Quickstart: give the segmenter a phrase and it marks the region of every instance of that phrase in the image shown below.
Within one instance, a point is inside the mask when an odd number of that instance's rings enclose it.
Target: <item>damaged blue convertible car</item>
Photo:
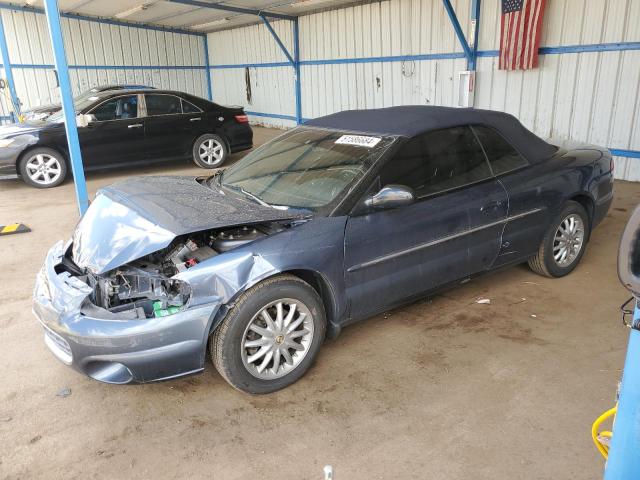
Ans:
[[[613,162],[608,150],[596,146],[542,141],[508,114],[483,110],[417,106],[337,113],[311,121],[258,148],[232,166],[207,178],[179,177],[138,177],[101,189],[69,241],[52,247],[38,276],[34,294],[34,312],[44,328],[45,343],[58,359],[96,380],[116,384],[162,381],[203,371],[208,357],[231,386],[249,393],[268,393],[299,380],[314,361],[326,335],[336,335],[344,326],[494,270],[526,261],[539,274],[557,278],[569,274],[581,260],[593,228],[604,218],[613,200]]]

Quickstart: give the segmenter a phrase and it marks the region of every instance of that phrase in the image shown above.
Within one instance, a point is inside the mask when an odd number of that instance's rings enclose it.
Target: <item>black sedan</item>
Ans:
[[[309,122],[260,147],[224,171],[209,178],[177,177],[136,177],[100,190],[68,243],[53,246],[39,275],[34,296],[34,311],[45,328],[45,342],[58,359],[94,379],[111,383],[139,383],[173,378],[203,371],[207,352],[219,372],[234,387],[252,393],[272,392],[299,379],[313,362],[326,334],[336,335],[343,326],[505,266],[527,262],[535,272],[552,277],[565,276],[579,264],[592,230],[604,219],[613,198],[612,159],[607,149],[586,145],[560,146],[538,139],[510,115],[498,112],[430,107],[399,107],[387,109],[343,112]]]
[[[192,158],[197,165],[204,168],[216,168],[223,164],[229,154],[252,147],[253,133],[242,107],[225,107],[187,93],[152,89],[99,92],[75,102],[79,136],[85,171],[144,165],[179,159]],[[59,111],[42,122],[29,122],[0,127],[0,176],[18,175],[29,185],[40,188],[54,187],[62,183],[70,170],[67,142],[63,122],[63,112]]]

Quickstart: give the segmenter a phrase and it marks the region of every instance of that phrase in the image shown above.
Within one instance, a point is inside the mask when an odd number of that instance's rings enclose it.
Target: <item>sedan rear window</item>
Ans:
[[[154,116],[174,114],[178,114],[182,113],[181,98],[171,95],[150,94],[152,95],[145,95],[145,99],[147,110],[147,116]]]
[[[334,204],[348,192],[350,187],[356,183],[391,144],[396,137],[373,137],[348,135],[344,132],[303,127],[299,127],[266,144],[242,159],[224,172],[221,182],[223,186],[238,190],[272,206],[302,208],[314,210],[322,210]]]
[[[482,145],[490,163],[494,174],[497,175],[520,168],[520,167],[528,165],[528,162],[498,133],[492,129],[484,126],[471,126]]]

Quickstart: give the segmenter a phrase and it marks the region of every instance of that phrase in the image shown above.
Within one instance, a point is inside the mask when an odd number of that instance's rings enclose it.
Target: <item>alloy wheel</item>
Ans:
[[[579,255],[583,247],[585,234],[584,222],[580,216],[576,214],[569,214],[560,224],[555,234],[553,246],[553,254],[556,264],[561,267],[567,267],[573,263]]]
[[[313,320],[308,307],[298,300],[285,298],[270,303],[262,308],[250,321],[242,337],[241,352],[243,364],[249,373],[255,377],[264,380],[271,380],[285,376],[299,366],[307,354],[312,343],[314,332]]]
[[[198,151],[199,156],[202,161],[207,164],[214,166],[222,162],[224,157],[224,147],[219,141],[209,138],[200,143]]]
[[[62,172],[62,167],[59,160],[55,157],[51,155],[43,153],[39,153],[29,158],[26,163],[26,172],[30,179],[34,182],[41,185],[49,185],[54,183],[59,179]]]

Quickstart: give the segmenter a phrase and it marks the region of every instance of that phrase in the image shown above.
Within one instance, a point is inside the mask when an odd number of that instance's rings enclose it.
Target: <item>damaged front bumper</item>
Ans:
[[[208,335],[212,320],[220,307],[220,303],[210,303],[192,307],[168,316],[141,319],[127,319],[97,307],[87,309],[88,297],[92,291],[86,283],[64,271],[57,273],[56,268],[61,263],[64,252],[63,245],[61,241],[49,251],[44,266],[38,275],[34,292],[33,312],[44,327],[45,344],[59,360],[77,370],[99,381],[116,384],[141,383],[164,380],[203,371]]]

